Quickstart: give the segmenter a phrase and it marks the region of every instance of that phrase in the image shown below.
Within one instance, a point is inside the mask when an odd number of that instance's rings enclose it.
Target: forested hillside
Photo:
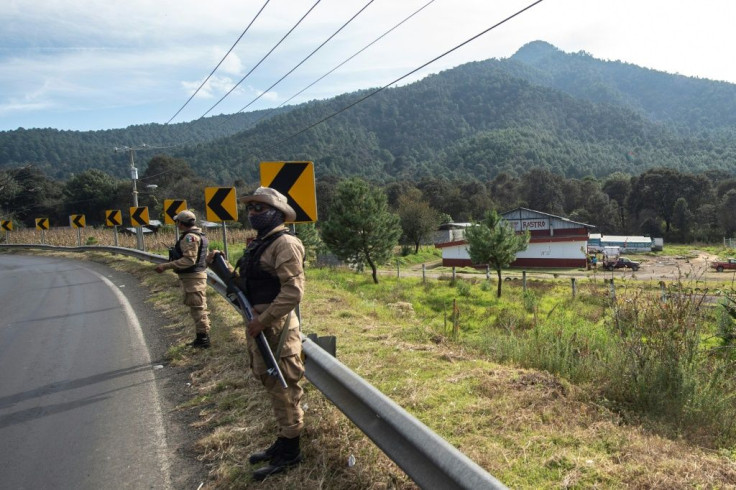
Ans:
[[[152,147],[151,152],[165,152],[177,147],[214,140],[249,128],[258,121],[289,109],[277,109],[205,118],[188,123],[180,123],[168,125],[156,124],[137,125],[122,129],[98,131],[69,131],[50,128],[40,129],[22,129],[0,132],[0,168],[32,165],[51,177],[64,180],[75,174],[88,169],[98,169],[115,176],[121,177],[127,175],[127,154],[115,154],[115,147],[141,147],[145,145]]]
[[[222,116],[169,126],[153,124],[110,131],[76,132],[46,129],[0,132],[0,167],[32,164],[54,178],[66,178],[85,169],[97,168],[116,176],[125,176],[125,156],[112,153],[115,146],[138,146],[144,143],[161,149],[139,154],[139,166],[144,170],[146,162],[158,152],[185,159],[199,176],[227,185],[238,179],[253,182],[258,179],[258,162],[265,160],[314,160],[318,177],[360,175],[381,182],[442,176],[452,179],[490,180],[503,171],[518,177],[535,166],[570,179],[590,175],[602,177],[618,171],[635,176],[648,169],[661,166],[696,173],[714,169],[736,174],[736,85],[667,74],[623,63],[598,60],[585,53],[567,54],[546,43],[536,41],[525,46],[509,59],[474,62],[436,74],[410,85],[385,90],[314,127],[306,129],[372,92],[368,90],[274,111]]]
[[[450,178],[490,179],[504,171],[518,176],[537,165],[565,177],[605,176],[619,170],[635,176],[648,168],[662,166],[695,172],[716,169],[733,173],[736,168],[736,151],[727,117],[720,117],[717,128],[688,123],[705,109],[680,94],[669,81],[683,79],[705,90],[714,85],[736,98],[736,86],[663,74],[615,63],[601,62],[583,54],[567,55],[546,44],[521,49],[520,58],[530,51],[549,51],[552,58],[561,57],[548,80],[571,80],[563,87],[543,86],[540,81],[542,69],[513,58],[472,63],[427,78],[410,86],[386,90],[293,139],[284,139],[365,95],[353,93],[330,101],[302,107],[221,142],[199,146],[196,151],[177,153],[207,177],[223,176],[256,179],[258,161],[276,159],[309,159],[319,163],[317,169],[323,175],[359,175],[382,181],[423,178],[440,175]],[[585,87],[579,64],[591,65],[589,72],[634,69],[645,82],[642,94],[636,90],[637,84],[614,85],[615,77],[598,77],[594,85],[619,96],[620,104],[575,93],[574,87]],[[654,110],[638,102],[653,85],[670,94],[672,107],[679,107],[664,124],[664,110],[652,116]],[[716,101],[707,105],[720,115],[722,106]],[[540,55],[534,58],[539,65],[546,61]]]

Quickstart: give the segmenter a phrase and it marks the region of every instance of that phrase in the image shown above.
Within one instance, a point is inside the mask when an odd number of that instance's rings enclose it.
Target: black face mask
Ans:
[[[264,234],[284,222],[284,217],[283,213],[275,209],[270,209],[259,214],[250,215],[248,218],[251,227],[257,231],[259,236],[260,235]]]

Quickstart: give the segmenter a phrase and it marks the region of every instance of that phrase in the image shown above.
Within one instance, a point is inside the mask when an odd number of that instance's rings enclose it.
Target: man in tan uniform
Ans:
[[[206,260],[208,245],[208,240],[200,228],[195,226],[196,218],[193,212],[186,210],[177,214],[174,218],[175,223],[180,234],[175,246],[170,249],[169,262],[158,264],[154,269],[159,273],[171,268],[178,275],[184,296],[183,303],[190,308],[190,313],[194,321],[196,333],[196,338],[190,345],[197,348],[210,348],[209,332],[210,328],[207,305],[206,294],[207,277],[206,270]]]
[[[254,472],[254,479],[260,480],[300,463],[303,457],[300,448],[300,437],[303,427],[303,413],[300,403],[303,391],[299,383],[305,372],[301,357],[302,347],[299,319],[294,311],[303,296],[305,278],[303,264],[305,252],[301,241],[289,232],[283,222],[294,222],[296,214],[283,195],[276,190],[266,187],[260,187],[251,195],[240,199],[245,202],[250,224],[257,232],[257,236],[248,246],[235,268],[228,264],[238,285],[253,306],[257,315],[247,326],[247,340],[251,368],[255,376],[260,380],[270,397],[274,415],[279,427],[277,439],[269,448],[251,455],[249,459],[251,464],[269,462]],[[287,383],[288,387],[284,389],[276,378],[267,374],[267,368],[254,340],[260,332],[264,333]],[[213,251],[208,257],[209,263],[217,251]]]

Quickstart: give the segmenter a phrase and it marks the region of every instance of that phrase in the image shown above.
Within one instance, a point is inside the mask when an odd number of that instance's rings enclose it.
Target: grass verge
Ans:
[[[582,355],[599,350],[594,342],[605,342],[602,331],[606,317],[606,293],[596,285],[583,285],[576,300],[555,294],[555,288],[567,288],[552,281],[529,281],[529,294],[505,284],[503,300],[494,299],[494,288],[484,286],[484,281],[457,281],[384,278],[375,286],[369,277],[333,269],[309,269],[302,313],[304,332],[338,336],[338,359],[367,380],[511,488],[736,488],[736,475],[730,447],[705,448],[690,440],[634,419],[600,399],[600,386],[591,386],[589,371],[600,370],[601,360]],[[197,452],[211,472],[206,488],[401,489],[416,486],[306,380],[304,403],[307,427],[304,436],[305,463],[287,473],[260,484],[251,483],[247,454],[270,444],[276,428],[260,385],[248,373],[241,320],[226,302],[213,293],[209,295],[213,324],[213,348],[203,353],[182,346],[191,337],[190,319],[181,304],[174,274],[153,274],[149,263],[101,253],[89,254],[89,258],[136,275],[151,294],[149,301],[167,317],[178,339],[169,350],[170,361],[191,368],[192,394],[185,407],[198,410],[198,426],[208,434],[197,442]],[[521,336],[535,336],[546,351],[522,350]],[[574,371],[562,369],[576,363],[558,361],[566,356],[587,360]],[[528,367],[535,356],[546,365],[544,370]],[[541,325],[555,324],[559,329],[539,330]],[[582,330],[588,332],[586,345],[579,336]]]

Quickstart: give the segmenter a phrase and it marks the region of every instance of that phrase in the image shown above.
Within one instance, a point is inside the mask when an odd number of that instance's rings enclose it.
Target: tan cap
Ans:
[[[175,223],[176,221],[187,222],[192,221],[196,221],[196,217],[194,213],[188,210],[184,210],[175,215],[173,219],[174,219]]]
[[[252,202],[261,202],[269,205],[284,213],[285,217],[285,222],[293,222],[296,217],[296,213],[293,208],[289,205],[286,197],[276,190],[268,187],[260,187],[251,195],[245,196],[240,198],[240,201],[245,203]]]

